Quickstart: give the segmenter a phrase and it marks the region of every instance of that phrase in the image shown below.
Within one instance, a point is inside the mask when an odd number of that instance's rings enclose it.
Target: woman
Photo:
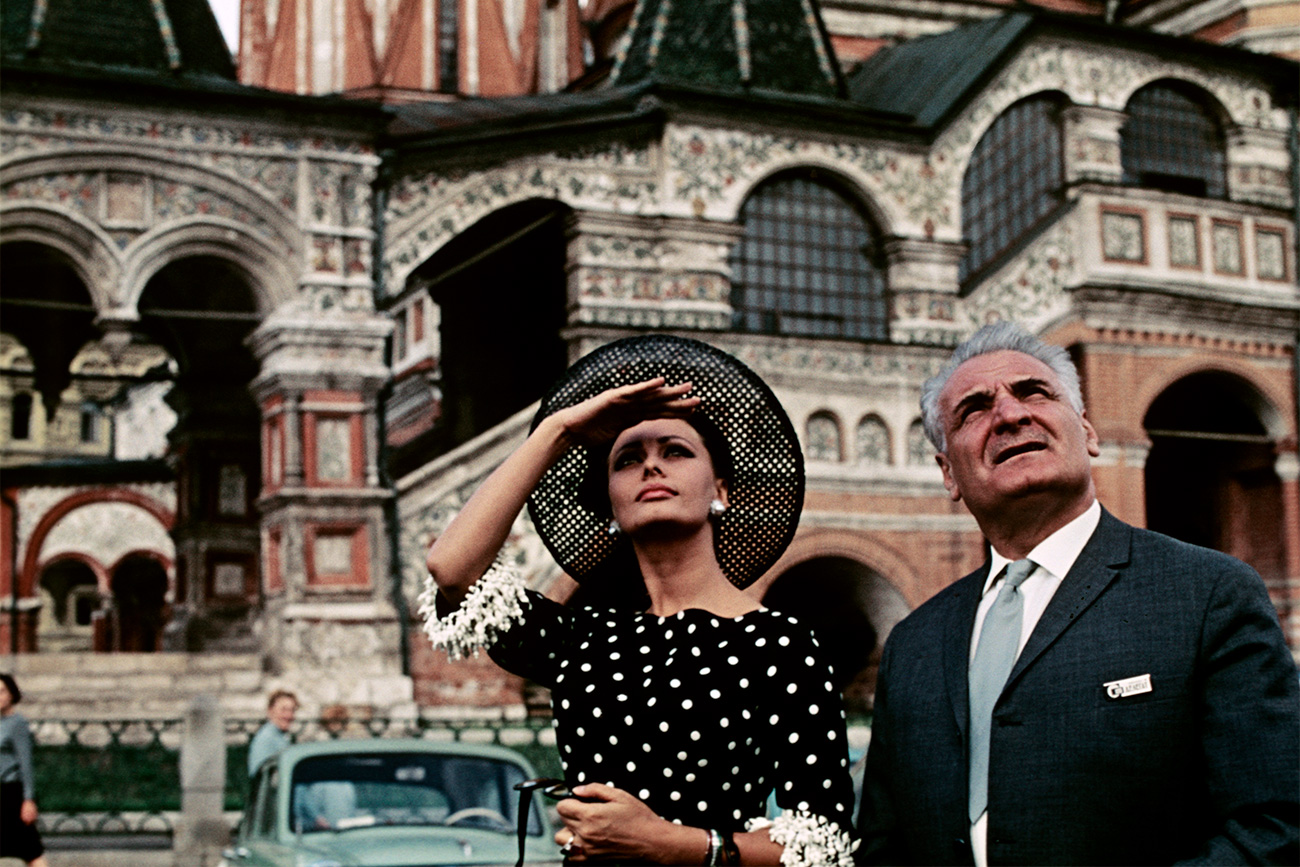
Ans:
[[[699,341],[653,335],[615,342],[578,361],[544,401],[527,441],[492,473],[427,552],[432,583],[422,602],[430,638],[455,655],[482,643],[502,667],[551,687],[560,754],[574,795],[556,807],[566,826],[555,837],[572,863],[753,864],[849,864],[852,795],[841,701],[811,630],[742,592],[777,560],[793,535],[803,497],[803,463],[793,428],[769,388],[737,360]],[[601,604],[561,605],[522,588],[522,580],[494,560],[526,499],[538,531],[563,569],[582,583],[578,596],[601,596]],[[785,812],[772,824],[763,818],[771,791]]]
[[[34,792],[32,738],[25,718],[13,710],[21,700],[21,693],[14,678],[7,674],[0,674],[0,857],[16,858],[34,867],[47,867],[43,846],[36,824],[38,814]]]

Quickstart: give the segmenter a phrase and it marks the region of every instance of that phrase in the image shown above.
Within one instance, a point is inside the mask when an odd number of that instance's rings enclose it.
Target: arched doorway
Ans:
[[[415,271],[407,284],[413,291],[426,293],[438,309],[437,389],[440,397],[437,422],[427,434],[401,446],[390,458],[397,476],[484,432],[543,396],[567,365],[567,351],[561,332],[566,322],[567,207],[548,200],[528,200],[492,213],[452,240]]]
[[[101,607],[97,578],[93,569],[79,558],[55,560],[42,570],[39,581],[43,604],[39,624],[40,646],[43,651],[58,652],[90,651],[94,649],[94,629],[96,616]]]
[[[1274,410],[1252,384],[1235,375],[1215,370],[1190,375],[1172,384],[1153,401],[1143,421],[1152,445],[1145,467],[1147,527],[1188,542],[1224,551],[1251,564],[1268,581],[1280,578],[1284,572],[1282,486],[1274,467],[1276,444],[1265,423]]]
[[[166,620],[165,601],[167,586],[167,575],[162,565],[152,558],[140,556],[131,556],[124,559],[114,571],[110,584],[113,595],[114,617],[112,649],[125,652],[153,652],[160,649],[163,626]]]
[[[862,564],[845,557],[822,557],[800,563],[787,570],[770,586],[762,601],[768,607],[793,615],[812,626],[834,669],[834,685],[843,692],[846,710],[850,713],[865,713],[872,708],[880,653],[889,632],[910,610],[902,596],[886,579]]]

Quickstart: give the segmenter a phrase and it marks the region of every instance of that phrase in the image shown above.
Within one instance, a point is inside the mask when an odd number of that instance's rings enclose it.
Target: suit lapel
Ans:
[[[1055,593],[1035,627],[1008,678],[1007,687],[1011,686],[1019,677],[1102,593],[1119,575],[1118,568],[1129,562],[1132,528],[1115,518],[1103,509],[1098,527]]]
[[[987,561],[980,569],[962,579],[954,586],[947,612],[943,632],[943,659],[945,683],[951,706],[959,729],[964,737],[968,726],[968,699],[970,640],[983,586],[987,578],[990,565]]]

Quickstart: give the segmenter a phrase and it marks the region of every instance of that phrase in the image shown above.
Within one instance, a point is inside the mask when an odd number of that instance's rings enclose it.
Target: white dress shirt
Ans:
[[[1023,597],[1023,618],[1017,653],[1021,652],[1054,594],[1098,526],[1101,513],[1099,502],[1095,500],[1084,512],[1039,543],[1027,556],[1038,567],[1019,587]],[[1002,571],[1011,560],[993,548],[989,572],[977,611],[970,644],[970,655],[973,659],[985,618],[997,595],[996,581],[1000,580]],[[987,867],[987,827],[988,815],[986,810],[971,827],[971,841],[976,867]]]

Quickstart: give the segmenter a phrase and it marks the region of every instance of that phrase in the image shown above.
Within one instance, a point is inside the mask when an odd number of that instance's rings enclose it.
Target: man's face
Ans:
[[[994,514],[1024,497],[1047,496],[1044,507],[1066,509],[1075,504],[1085,505],[1092,500],[1091,456],[1099,455],[1097,435],[1090,422],[1072,407],[1058,377],[1046,364],[1028,355],[1012,351],[997,351],[972,358],[957,368],[940,394],[939,410],[947,441],[947,452],[937,457],[952,500],[964,500],[975,518]]]
[[[271,705],[268,711],[268,719],[279,729],[286,732],[290,729],[296,717],[297,703],[291,698],[282,696]]]

